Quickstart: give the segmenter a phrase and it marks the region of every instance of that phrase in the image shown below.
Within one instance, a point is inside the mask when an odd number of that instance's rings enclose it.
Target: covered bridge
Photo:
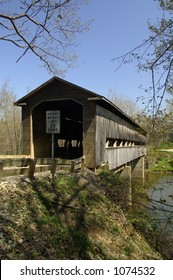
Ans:
[[[144,130],[128,116],[106,98],[76,85],[56,77],[49,80],[28,94],[17,101],[14,105],[22,107],[23,148],[23,153],[29,155],[33,158],[40,158],[51,157],[53,152],[55,157],[71,159],[77,158],[84,155],[86,158],[86,167],[94,169],[107,161],[110,165],[110,169],[116,169],[116,168],[139,159],[145,154],[145,150],[144,146],[146,141],[146,134]],[[56,118],[56,123],[48,123],[50,118]],[[52,141],[54,141],[53,150],[52,149]],[[54,140],[51,139],[53,134]]]

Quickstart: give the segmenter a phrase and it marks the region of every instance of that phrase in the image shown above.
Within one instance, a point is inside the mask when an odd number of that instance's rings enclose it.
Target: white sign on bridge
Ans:
[[[59,133],[60,133],[60,111],[46,111],[46,133],[54,134]]]

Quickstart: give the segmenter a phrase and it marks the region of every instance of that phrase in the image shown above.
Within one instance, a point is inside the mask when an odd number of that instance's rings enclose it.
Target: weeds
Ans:
[[[135,250],[134,244],[130,241],[132,240],[127,239],[126,242],[125,246],[123,248],[124,251],[126,256],[128,256],[130,258]]]
[[[128,187],[128,183],[126,179],[120,178],[120,176],[119,175],[109,171],[102,171],[99,176],[100,178],[100,182],[103,190],[106,196],[114,203],[123,208],[126,208],[128,204],[129,199],[128,194],[129,192]]]
[[[97,176],[90,172],[80,174],[59,174],[54,180],[53,185],[49,178],[33,180],[30,182],[21,181],[16,188],[16,193],[12,192],[12,188],[10,184],[4,187],[4,194],[0,188],[3,200],[2,211],[0,213],[2,223],[0,243],[1,248],[1,259],[122,259],[132,255],[137,258],[136,252],[131,243],[130,229],[132,231],[130,223],[127,228],[124,225],[128,223],[122,211],[118,211],[120,205],[124,205],[126,200],[126,185],[118,176],[110,172],[105,172]],[[159,258],[158,255],[151,251],[147,243],[142,243],[138,235],[135,240],[136,246],[144,248],[141,257],[147,258],[149,250],[152,257]],[[129,236],[128,244],[125,237]]]

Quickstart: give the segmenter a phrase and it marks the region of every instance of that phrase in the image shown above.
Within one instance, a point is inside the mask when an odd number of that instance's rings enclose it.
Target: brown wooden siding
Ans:
[[[84,110],[84,122],[83,127],[84,131],[83,144],[83,148],[84,154],[86,158],[86,164],[88,168],[95,168],[95,152],[96,148],[95,133],[96,129],[95,125],[95,103],[89,102],[85,105]]]
[[[34,91],[22,99],[22,104],[25,100],[27,105],[22,108],[23,134],[23,154],[32,154],[37,157],[49,157],[50,155],[51,146],[50,135],[46,133],[46,129],[45,125],[46,119],[45,113],[49,108],[51,102],[56,110],[56,105],[57,105],[64,101],[64,109],[67,115],[66,103],[71,104],[74,106],[68,106],[72,112],[78,112],[74,115],[80,115],[80,132],[77,137],[82,135],[83,141],[83,154],[86,158],[86,164],[88,168],[95,168],[103,162],[109,162],[112,168],[134,159],[135,158],[141,155],[141,147],[135,147],[133,146],[145,142],[146,138],[143,134],[143,131],[130,119],[107,102],[104,98],[86,90],[66,82],[56,79],[55,79]],[[106,147],[106,142],[112,139],[122,142],[122,140],[130,142],[131,147]],[[64,128],[66,130],[61,133],[67,136],[66,134],[73,129],[64,123]],[[72,138],[72,140],[78,140],[78,138]],[[32,129],[33,131],[33,140],[32,137]],[[79,110],[75,110],[78,106]],[[63,137],[59,139],[63,141]],[[70,114],[73,118],[73,113]],[[20,101],[18,105],[20,106]]]
[[[124,147],[106,148],[105,150],[103,162],[108,162],[110,165],[110,169],[115,169],[120,166],[132,161],[146,154],[146,148],[142,146],[138,146],[134,147]]]
[[[117,164],[120,164],[125,161],[128,162],[131,154],[131,160],[136,157],[138,153],[138,149],[131,147],[124,147],[124,151],[121,146],[119,150],[116,146],[116,148],[106,148],[106,142],[107,138],[110,138],[120,140],[122,139],[128,141],[145,143],[145,136],[140,133],[139,132],[136,127],[129,123],[125,120],[114,114],[106,109],[96,105],[96,144],[97,142],[96,149],[96,166],[99,166],[103,162],[109,162],[112,166],[117,167]],[[122,159],[119,160],[119,153],[122,153]],[[124,156],[126,153],[126,157]]]
[[[47,134],[46,133],[46,114],[44,111],[38,110],[33,110],[32,114],[33,122],[33,129],[34,147],[34,154],[39,158],[43,157],[43,153],[44,155],[44,157],[50,157],[51,151],[51,135]]]
[[[78,89],[70,88],[61,85],[59,86],[57,85],[56,87],[52,87],[43,89],[39,92],[31,96],[27,101],[27,106],[23,107],[23,153],[30,154],[30,110],[34,110],[32,112],[34,126],[35,136],[34,142],[35,150],[35,154],[39,157],[47,157],[50,152],[50,140],[47,140],[49,136],[44,133],[45,129],[45,116],[37,111],[37,105],[44,101],[48,101],[55,100],[55,101],[62,100],[67,100],[71,99],[75,101],[80,103],[83,107],[83,120],[84,118],[83,127],[83,154],[86,155],[86,163],[89,168],[95,168],[95,104],[87,100],[90,95],[83,92]],[[49,142],[49,145],[45,144]],[[73,110],[73,108],[70,109]]]
[[[27,107],[23,107],[22,110],[22,136],[23,134],[22,138],[23,154],[29,155],[30,153],[30,111],[28,105]]]
[[[104,126],[106,129],[106,137],[121,139],[124,139],[134,141],[144,142],[146,141],[146,137],[141,133],[140,129],[131,124],[126,120],[119,116],[111,112],[104,108],[97,105],[96,107],[96,111],[97,121],[96,120],[97,126],[97,131],[99,134],[99,129],[101,132]],[[102,127],[101,131],[99,127]]]

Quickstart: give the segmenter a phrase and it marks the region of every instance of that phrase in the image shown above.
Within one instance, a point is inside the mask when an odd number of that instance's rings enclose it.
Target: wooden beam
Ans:
[[[30,159],[29,163],[28,176],[31,180],[32,179],[34,178],[34,174],[35,170],[36,160],[34,159]]]
[[[71,165],[70,172],[73,173],[74,173],[75,169],[75,160],[73,160],[71,161]]]
[[[30,110],[30,157],[33,158],[34,158],[34,147],[33,132],[33,121],[32,110]]]
[[[81,171],[84,171],[85,169],[85,157],[84,155],[81,159]]]
[[[93,101],[102,100],[102,98],[100,97],[90,97],[89,96],[88,101]]]
[[[54,176],[56,172],[58,161],[58,159],[54,158],[52,164],[51,170],[52,176]]]
[[[4,162],[2,161],[0,161],[0,183],[1,181],[3,176],[3,172]]]

